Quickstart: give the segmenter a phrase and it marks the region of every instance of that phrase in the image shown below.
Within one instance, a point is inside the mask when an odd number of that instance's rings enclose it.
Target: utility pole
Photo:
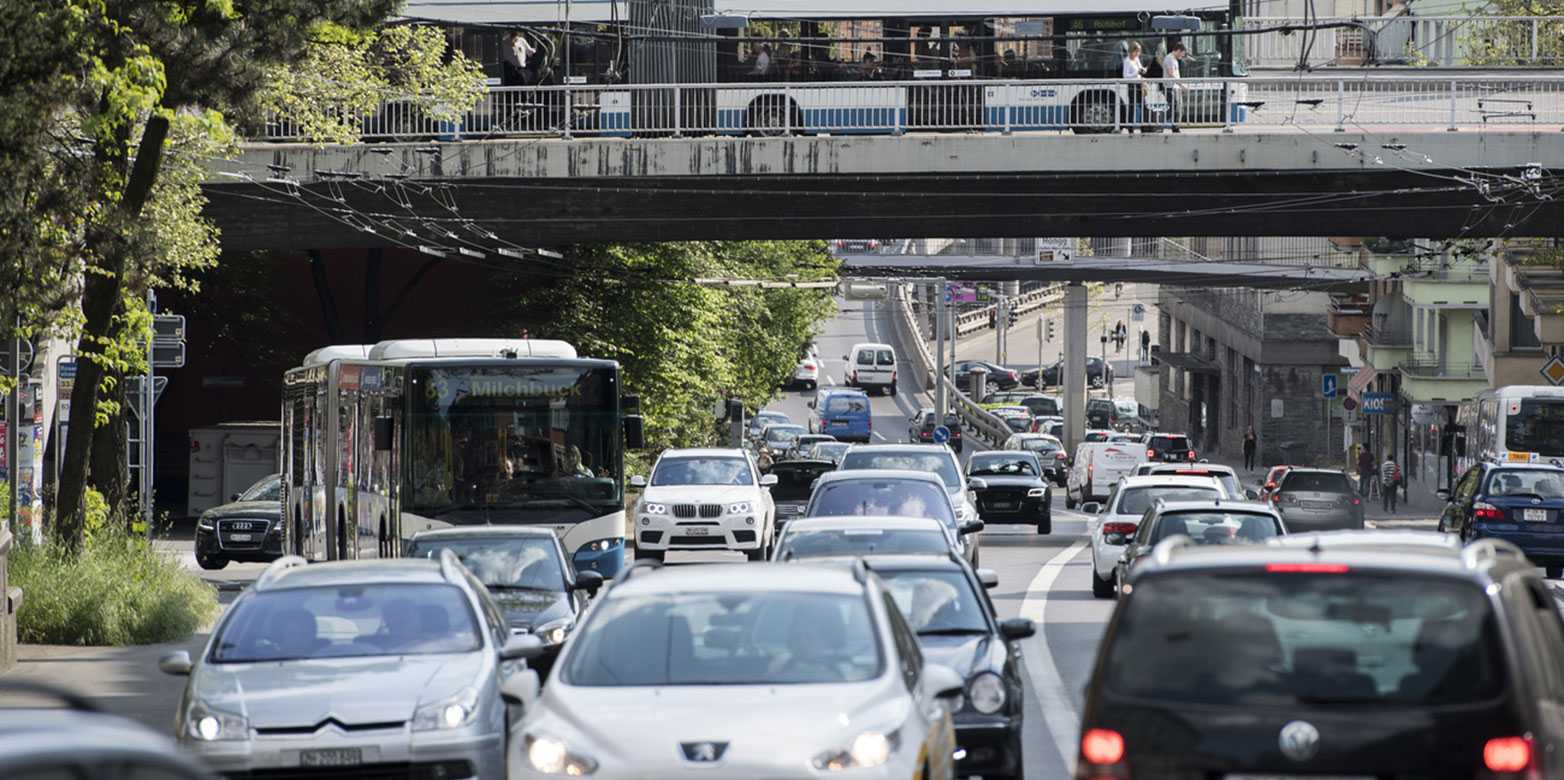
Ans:
[[[947,404],[945,379],[947,374],[945,358],[945,348],[948,287],[944,279],[936,279],[935,306],[936,377],[935,382],[935,397],[936,427],[944,423]]]
[[[17,530],[19,503],[19,470],[18,450],[20,441],[19,430],[21,389],[24,381],[21,376],[21,319],[19,313],[15,321],[8,370],[14,384],[6,400],[6,414],[5,447],[7,468],[9,525],[14,534]]]
[[[1040,392],[1043,385],[1042,374],[1044,367],[1044,352],[1045,330],[1046,309],[1040,309],[1037,324],[1037,342],[1038,346],[1037,361],[1037,384]]]
[[[1085,370],[1088,353],[1088,326],[1087,317],[1088,297],[1086,289],[1080,282],[1072,282],[1066,287],[1063,302],[1063,343],[1061,373],[1067,451],[1072,453],[1084,437],[1085,415]]]
[[[995,362],[1001,365],[1005,365],[1007,354],[1008,316],[1008,297],[1001,295],[996,298],[995,311],[996,345],[996,355]]]

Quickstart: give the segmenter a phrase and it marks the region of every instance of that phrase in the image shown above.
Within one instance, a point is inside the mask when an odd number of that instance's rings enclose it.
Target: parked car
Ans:
[[[1061,384],[1062,359],[1042,369],[1032,369],[1021,374],[1021,380],[1024,385],[1040,389]],[[1106,364],[1100,357],[1088,357],[1086,367],[1086,380],[1089,387],[1104,387],[1113,381],[1113,371],[1111,365]]]
[[[836,774],[879,777],[951,777],[957,745],[952,715],[968,688],[963,676],[917,651],[917,639],[882,582],[862,562],[676,566],[638,565],[606,592],[562,655],[541,694],[512,734],[507,777],[516,780],[585,776],[600,780],[689,777],[720,778],[817,778]]]
[[[649,479],[639,475],[631,476],[630,485],[643,490],[630,516],[636,523],[636,557],[660,560],[671,550],[701,550],[724,549],[742,552],[753,561],[766,560],[774,538],[776,509],[768,488],[778,483],[775,474],[761,474],[752,460],[740,449],[666,449],[655,462]]]
[[[847,388],[828,388],[819,392],[809,403],[810,410],[809,429],[811,433],[828,434],[842,441],[869,442],[872,435],[872,410],[870,401],[864,391]]]
[[[241,493],[230,496],[230,502],[205,510],[198,519],[194,543],[194,557],[201,568],[211,570],[222,569],[231,561],[268,562],[278,559],[283,555],[282,490],[280,474],[272,474],[260,480]]]
[[[408,559],[314,563],[290,555],[275,562],[226,610],[197,659],[184,650],[165,655],[158,664],[162,672],[189,678],[174,720],[180,744],[218,772],[241,776],[353,772],[394,772],[499,777],[504,775],[508,701],[530,698],[517,662],[538,657],[544,648],[538,636],[511,634],[493,597],[450,551],[435,559]]]
[[[921,409],[909,418],[908,441],[915,443],[933,443],[936,426],[934,409],[925,407]],[[954,413],[949,413],[944,424],[949,433],[948,446],[958,454],[962,451],[962,431],[959,416]]]
[[[1265,502],[1231,501],[1172,501],[1158,499],[1143,516],[1115,568],[1115,593],[1122,594],[1130,571],[1159,544],[1167,539],[1181,535],[1188,537],[1192,544],[1218,546],[1263,543],[1286,534],[1286,527],[1278,512]]]
[[[988,374],[984,386],[1000,390],[1008,390],[1020,386],[1020,374],[1016,371],[989,361],[977,360],[959,360],[954,363],[952,369],[953,382],[965,392],[970,393],[975,391],[973,376],[973,369],[981,366]]]
[[[986,524],[1032,524],[1041,535],[1051,533],[1051,488],[1038,455],[1032,451],[1007,449],[972,453],[967,465],[968,481],[979,480],[984,487],[974,490],[978,514]]]
[[[530,663],[546,675],[589,601],[602,587],[605,579],[596,570],[575,571],[553,528],[534,526],[486,525],[477,527],[437,529],[416,534],[410,541],[405,557],[438,560],[444,550],[451,550],[474,576],[482,583],[500,609],[509,633],[537,636],[543,643],[543,652]]]
[[[166,737],[128,719],[105,713],[82,695],[61,688],[18,678],[0,678],[0,697],[11,702],[0,708],[0,777],[16,780],[211,780],[215,777]]]
[[[1140,521],[1157,500],[1214,502],[1223,498],[1223,489],[1214,479],[1207,477],[1161,476],[1125,477],[1118,481],[1104,504],[1088,503],[1082,508],[1085,513],[1096,516],[1089,530],[1092,564],[1092,592],[1096,598],[1110,598],[1115,595],[1114,568],[1122,556],[1123,549],[1136,532]]]
[[[1553,465],[1497,463],[1478,463],[1461,475],[1453,492],[1441,489],[1438,494],[1448,502],[1439,519],[1439,531],[1458,535],[1466,541],[1489,538],[1502,539],[1519,547],[1535,565],[1545,568],[1548,577],[1555,580],[1564,575],[1564,469]]]
[[[872,391],[887,392],[894,397],[897,391],[897,360],[894,348],[887,344],[875,343],[861,343],[853,346],[849,353],[843,356],[845,363],[843,381],[846,386]]]
[[[1271,503],[1280,511],[1286,524],[1293,532],[1364,529],[1364,509],[1361,498],[1347,475],[1339,470],[1291,468],[1283,475],[1277,488],[1270,496]]]
[[[1423,532],[1373,531],[1291,535],[1264,545],[1212,550],[1169,539],[1131,572],[1127,590],[1106,628],[1086,690],[1077,765],[1078,777],[1214,777],[1538,778],[1559,776],[1564,758],[1548,747],[1564,742],[1564,724],[1554,714],[1560,700],[1558,658],[1564,658],[1564,631],[1552,593],[1517,547],[1487,538],[1464,547],[1453,537]]]
[[[1041,433],[1017,433],[1008,438],[1001,447],[1005,450],[1019,450],[1034,453],[1039,459],[1045,476],[1055,484],[1062,487],[1066,485],[1069,468],[1069,457],[1060,439],[1052,435]]]

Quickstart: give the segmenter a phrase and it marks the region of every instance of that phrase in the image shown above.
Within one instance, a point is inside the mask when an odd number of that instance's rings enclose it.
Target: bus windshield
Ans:
[[[1507,415],[1505,427],[1505,449],[1515,452],[1536,453],[1540,456],[1553,456],[1564,455],[1564,399],[1551,399],[1530,398],[1519,401],[1519,413]]]
[[[620,426],[612,369],[522,364],[499,366],[416,367],[410,370],[408,392],[411,400],[406,427],[404,476],[408,510],[433,515],[462,509],[537,511],[538,519],[553,522],[578,510],[597,515],[609,513],[621,503],[622,450],[619,445]]]

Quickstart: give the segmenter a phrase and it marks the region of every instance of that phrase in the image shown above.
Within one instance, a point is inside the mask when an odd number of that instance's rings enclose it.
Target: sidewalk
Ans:
[[[122,647],[81,647],[23,644],[18,647],[19,662],[16,667],[4,675],[5,679],[18,679],[44,683],[84,694],[105,711],[129,718],[160,733],[171,735],[175,716],[184,688],[184,679],[166,676],[156,667],[160,656],[182,649],[198,655],[209,635],[202,633],[185,640],[163,644]],[[11,703],[11,695],[2,695],[0,704],[22,703],[21,699]]]
[[[1404,494],[1399,496],[1395,513],[1386,512],[1383,508],[1382,500],[1377,493],[1373,496],[1364,498],[1365,520],[1377,528],[1412,528],[1434,530],[1445,503],[1435,495],[1430,487],[1415,482],[1408,485]],[[1259,468],[1247,472],[1236,465],[1232,465],[1244,487],[1258,489],[1268,470]],[[1354,485],[1358,486],[1358,477],[1354,474],[1348,474]]]

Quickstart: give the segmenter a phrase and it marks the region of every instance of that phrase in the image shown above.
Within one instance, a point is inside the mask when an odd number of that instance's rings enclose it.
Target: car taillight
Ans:
[[[1340,574],[1350,572],[1350,567],[1344,564],[1318,563],[1274,563],[1266,565],[1266,571],[1270,573],[1304,573],[1327,574]]]
[[[1189,460],[1193,461],[1197,459],[1197,453],[1194,449],[1190,449],[1187,454]]]
[[[1483,502],[1476,502],[1473,506],[1473,515],[1476,520],[1500,521],[1504,519],[1504,511],[1493,505]]]
[[[1148,458],[1152,458],[1156,457],[1156,453],[1154,449],[1147,448],[1146,455]]]
[[[1115,522],[1105,522],[1102,526],[1102,532],[1104,535],[1111,534],[1120,534],[1129,535],[1134,533],[1137,529],[1137,524],[1133,522],[1125,522],[1117,521]]]
[[[1531,738],[1523,737],[1501,737],[1488,740],[1483,748],[1483,759],[1485,767],[1491,772],[1500,773],[1511,773],[1520,772],[1531,768],[1533,755]]]
[[[1361,505],[1361,499],[1353,496],[1350,500],[1350,505],[1357,506]]]
[[[1278,493],[1274,493],[1270,496],[1272,503],[1276,504],[1280,504],[1282,499],[1282,495]]]
[[[858,376],[856,370],[852,372],[850,377],[850,381],[857,382]]]
[[[1083,733],[1081,743],[1081,759],[1083,763],[1103,767],[1114,765],[1123,760],[1125,753],[1125,743],[1122,735],[1115,731],[1107,729],[1095,728]]]
[[[805,362],[803,367],[807,370],[814,370],[816,367],[813,362]]]

